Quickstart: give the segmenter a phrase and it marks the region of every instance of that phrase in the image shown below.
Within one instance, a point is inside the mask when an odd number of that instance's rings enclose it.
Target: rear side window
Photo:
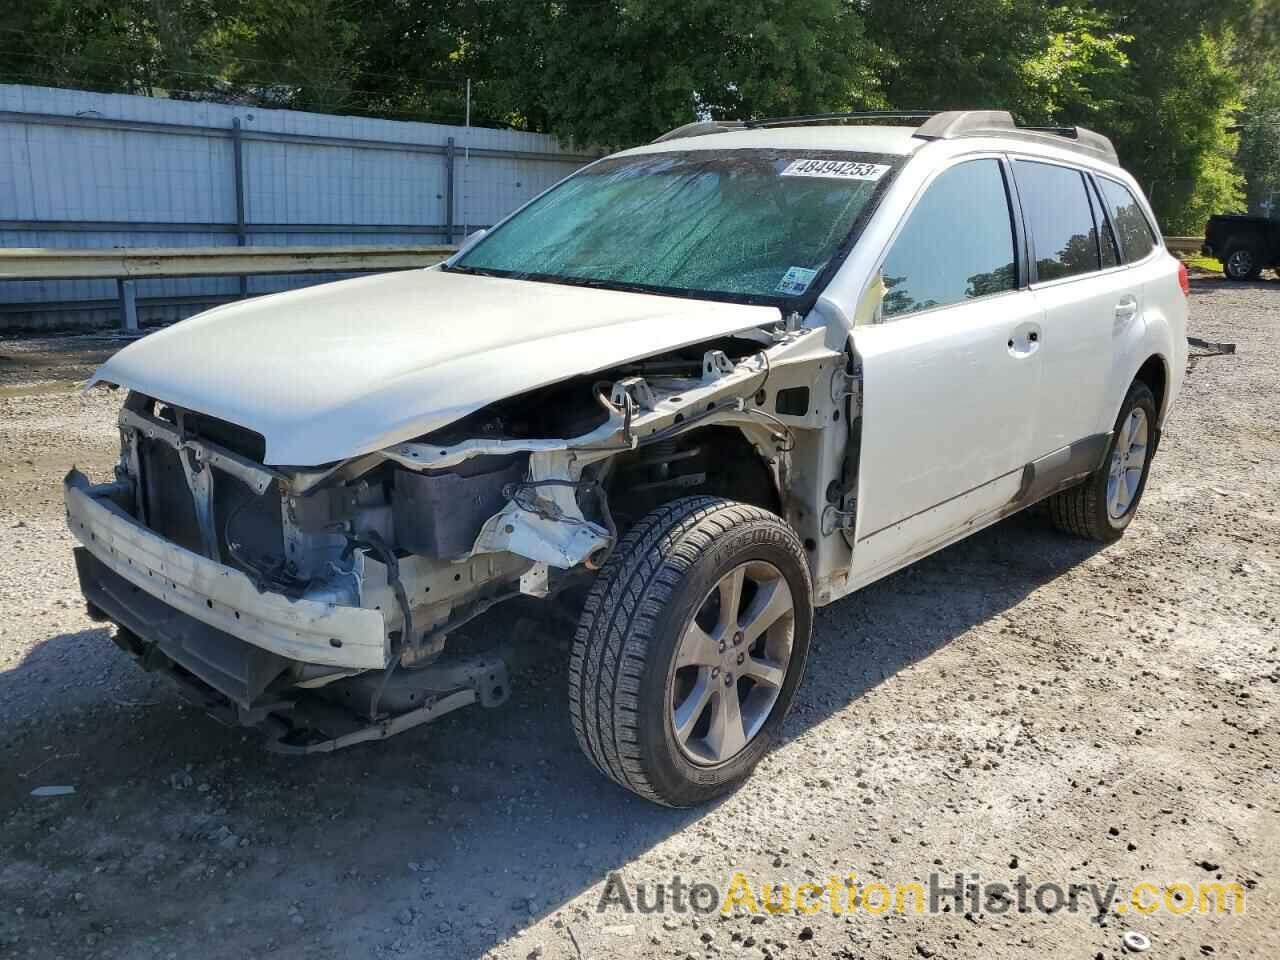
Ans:
[[[1139,203],[1129,189],[1117,182],[1103,178],[1097,178],[1118,234],[1118,239],[1126,261],[1131,262],[1139,260],[1148,255],[1156,244],[1155,235]]]
[[[881,274],[886,291],[880,310],[883,319],[1014,289],[1018,284],[1012,225],[1004,177],[997,159],[966,161],[945,171],[930,185],[910,215],[887,255]]]
[[[1015,174],[1032,244],[1039,281],[1046,281],[1098,271],[1101,267],[1097,233],[1083,174],[1079,170],[1049,164],[1019,160],[1015,164]]]

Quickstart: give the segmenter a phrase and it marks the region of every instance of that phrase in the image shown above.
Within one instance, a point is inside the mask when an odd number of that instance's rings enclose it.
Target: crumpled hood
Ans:
[[[435,268],[362,277],[224,305],[147,336],[117,353],[96,372],[91,383],[106,381],[255,430],[265,437],[268,465],[312,466],[363,454],[438,429],[491,402],[574,376],[781,319],[777,309],[451,273]]]

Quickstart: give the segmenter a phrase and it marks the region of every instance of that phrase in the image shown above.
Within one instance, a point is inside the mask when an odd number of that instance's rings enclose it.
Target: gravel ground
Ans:
[[[524,957],[1084,958],[1118,958],[1127,929],[1148,934],[1153,958],[1273,956],[1280,856],[1277,717],[1280,496],[1280,284],[1200,281],[1193,292],[1192,334],[1240,343],[1238,355],[1196,360],[1156,462],[1141,511],[1124,540],[1105,549],[1054,535],[1036,512],[1015,517],[818,613],[808,676],[786,728],[787,738],[740,792],[714,807],[678,813],[653,807],[606,783],[580,755],[567,720],[565,668],[557,663],[527,676],[503,709],[469,709],[391,741],[320,758],[289,759],[263,753],[252,736],[216,725],[133,665],[81,611],[57,486],[72,462],[102,474],[114,459],[116,394],[75,395],[71,384],[119,342],[92,338],[0,342],[0,957]],[[1244,914],[1216,916],[953,908],[938,914],[699,915],[689,911],[642,914],[596,907],[613,870],[633,889],[673,879],[724,886],[741,870],[755,888],[854,874],[859,884],[978,874],[983,882],[1160,884],[1222,878],[1248,890]],[[38,799],[32,789],[72,784],[74,796]]]

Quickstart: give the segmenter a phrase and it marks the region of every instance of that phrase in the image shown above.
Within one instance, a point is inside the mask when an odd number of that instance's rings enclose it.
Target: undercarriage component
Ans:
[[[487,708],[497,707],[506,701],[511,693],[507,660],[511,655],[511,648],[507,645],[493,652],[468,656],[450,656],[430,665],[412,670],[402,669],[396,670],[382,688],[380,702],[383,711],[393,715],[420,708],[426,703],[457,690],[466,689],[475,693],[475,700]],[[330,683],[319,689],[316,694],[330,701],[342,704],[357,713],[363,712],[372,694],[382,681],[381,674],[367,673]]]
[[[146,669],[168,679],[185,699],[224,724],[255,727],[267,736],[266,747],[274,752],[295,753],[329,752],[359,743],[389,737],[476,702],[485,707],[498,707],[509,697],[511,687],[509,662],[517,652],[509,644],[481,654],[445,658],[417,670],[397,669],[384,682],[382,671],[357,673],[298,664],[208,626],[137,590],[105,568],[83,547],[75,552],[85,596],[119,625],[114,640]],[[374,723],[362,718],[373,696],[379,696],[382,710]]]
[[[461,690],[432,700],[420,708],[339,734],[328,735],[310,727],[299,729],[282,723],[273,716],[267,723],[273,735],[266,743],[266,749],[275,753],[298,755],[332,752],[359,744],[388,738],[433,721],[449,713],[475,702],[476,694],[470,690]]]

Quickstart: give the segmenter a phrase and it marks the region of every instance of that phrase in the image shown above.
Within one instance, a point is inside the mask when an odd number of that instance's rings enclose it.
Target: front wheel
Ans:
[[[717,498],[692,496],[657,508],[630,531],[604,566],[587,599],[574,640],[570,665],[570,712],[575,733],[584,752],[605,775],[644,798],[672,807],[692,806],[728,792],[745,779],[776,738],[804,670],[812,625],[811,583],[804,551],[794,531],[779,517],[760,508]]]

